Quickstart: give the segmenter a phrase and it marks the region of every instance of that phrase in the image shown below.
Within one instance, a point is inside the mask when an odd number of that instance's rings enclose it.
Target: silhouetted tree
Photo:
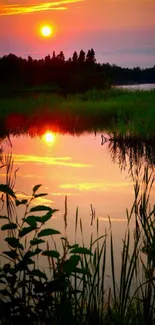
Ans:
[[[56,56],[55,51],[53,51],[52,60],[55,60]]]
[[[31,56],[28,56],[28,64],[32,64],[33,62],[33,60]]]
[[[78,55],[76,51],[75,50],[72,57],[72,61],[75,63],[79,62],[78,61]]]
[[[86,62],[93,63],[97,62],[96,61],[95,55],[95,51],[92,49],[91,50],[89,49],[86,56]]]
[[[119,66],[106,63],[101,64],[96,62],[95,53],[94,48],[88,49],[87,56],[83,50],[80,51],[79,56],[75,50],[72,56],[67,61],[62,50],[57,56],[54,50],[52,56],[46,55],[44,59],[35,60],[29,55],[26,60],[11,53],[0,58],[0,89],[2,95],[4,87],[9,91],[13,91],[13,89],[19,89],[19,90],[36,85],[42,89],[42,84],[46,89],[46,85],[52,89],[61,91],[63,94],[71,92],[83,92],[93,88],[100,89],[108,88],[112,84],[147,83],[155,83],[155,65],[151,68],[143,69],[136,67],[132,69],[127,68],[123,68]]]
[[[65,62],[65,57],[63,51],[59,51],[61,52],[57,55],[57,59],[63,62]]]
[[[48,56],[45,56],[45,63],[46,65],[50,65],[51,61],[51,59],[50,55],[46,55]]]
[[[82,49],[79,54],[78,61],[80,63],[84,63],[85,61],[85,53]]]

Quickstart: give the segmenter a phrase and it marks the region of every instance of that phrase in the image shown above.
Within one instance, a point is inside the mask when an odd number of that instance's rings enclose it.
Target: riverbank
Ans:
[[[55,94],[35,93],[27,93],[21,97],[3,98],[0,99],[0,121],[6,130],[15,130],[16,128],[24,130],[40,125],[47,124],[51,128],[62,130],[66,130],[69,132],[87,130],[91,129],[116,132],[123,134],[128,134],[145,137],[150,137],[155,135],[154,120],[155,122],[155,90],[147,91],[132,91],[121,89],[113,89],[101,91],[92,90],[84,94],[63,96],[59,96]]]

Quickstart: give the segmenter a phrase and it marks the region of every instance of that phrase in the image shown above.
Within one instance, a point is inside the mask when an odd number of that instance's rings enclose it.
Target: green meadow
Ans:
[[[68,95],[64,96],[50,93],[45,91],[43,92],[35,90],[23,93],[14,94],[14,96],[3,96],[0,100],[0,117],[1,121],[5,126],[8,116],[21,116],[21,127],[24,128],[41,124],[47,122],[57,128],[57,129],[69,131],[99,130],[117,132],[123,135],[128,134],[147,138],[155,135],[154,120],[155,122],[155,90],[149,91],[132,91],[113,88],[104,91],[92,90],[82,94]]]

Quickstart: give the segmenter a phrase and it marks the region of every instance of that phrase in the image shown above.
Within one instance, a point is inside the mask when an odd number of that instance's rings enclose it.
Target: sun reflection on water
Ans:
[[[54,133],[50,131],[46,131],[43,135],[42,138],[46,143],[50,143],[50,144],[54,142],[55,140],[55,134]]]

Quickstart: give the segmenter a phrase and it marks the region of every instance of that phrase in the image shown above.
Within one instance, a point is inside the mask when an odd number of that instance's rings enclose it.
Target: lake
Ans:
[[[43,205],[48,205],[54,209],[60,210],[55,213],[50,221],[48,221],[47,226],[59,230],[64,236],[64,216],[67,202],[67,233],[68,239],[71,244],[75,244],[75,221],[77,208],[78,206],[78,216],[82,223],[85,246],[89,246],[91,233],[96,237],[96,226],[97,218],[99,221],[99,236],[105,234],[105,229],[108,231],[110,227],[109,217],[112,223],[114,242],[114,248],[116,256],[117,271],[119,270],[122,248],[122,240],[124,237],[127,224],[127,216],[126,209],[130,211],[134,201],[134,186],[135,184],[131,172],[135,178],[137,166],[148,166],[150,170],[154,170],[155,160],[155,152],[154,141],[145,141],[133,140],[129,138],[124,141],[122,137],[115,139],[111,133],[112,138],[107,134],[97,132],[91,133],[85,132],[73,135],[66,133],[59,133],[56,129],[48,133],[48,129],[42,127],[40,133],[38,124],[38,130],[32,127],[28,129],[28,133],[23,133],[20,127],[16,136],[10,135],[12,149],[9,141],[1,140],[4,148],[4,153],[12,151],[14,163],[14,170],[18,170],[16,176],[15,190],[19,201],[31,196],[33,186],[37,184],[43,184],[39,192],[48,193],[45,197],[36,198],[36,204]],[[82,242],[80,227],[79,226],[76,239],[78,243]],[[154,188],[153,186],[150,198],[150,203],[154,205]],[[23,218],[23,207],[19,207],[19,219]],[[138,85],[146,89],[152,89],[154,85]],[[5,174],[1,168],[1,182],[5,182]],[[133,231],[135,224],[134,217],[131,221],[131,231]],[[1,249],[4,249],[3,237],[1,237]],[[56,240],[60,249],[59,235]],[[44,135],[37,136],[36,134],[42,134],[44,131]],[[44,261],[40,262],[44,265]]]
[[[60,231],[61,235],[44,236],[40,228],[40,219],[37,220],[37,229],[31,228],[25,221],[22,231],[31,230],[26,239],[18,225],[20,242],[24,247],[20,246],[18,255],[12,259],[14,268],[8,270],[8,264],[4,265],[4,273],[9,281],[8,271],[17,283],[17,294],[22,296],[25,286],[29,291],[25,294],[28,301],[30,296],[35,297],[34,303],[37,307],[40,302],[41,292],[36,290],[43,290],[43,316],[47,308],[46,299],[48,287],[51,299],[47,304],[57,307],[57,298],[62,297],[66,289],[70,296],[70,284],[75,295],[75,300],[79,299],[81,311],[87,314],[87,304],[91,298],[97,301],[102,310],[106,301],[112,305],[115,289],[114,282],[118,290],[116,294],[120,298],[120,303],[124,305],[124,292],[127,298],[134,295],[140,283],[146,282],[150,269],[147,260],[147,253],[143,255],[142,248],[152,250],[152,242],[144,242],[148,237],[154,242],[154,234],[151,238],[154,219],[154,211],[149,219],[152,226],[148,230],[145,222],[142,234],[141,232],[143,221],[146,222],[145,205],[135,204],[130,224],[130,238],[126,231],[128,222],[127,215],[129,215],[135,199],[135,193],[140,185],[139,194],[147,185],[147,172],[142,182],[144,170],[148,167],[148,175],[154,176],[155,156],[154,138],[124,135],[118,133],[85,132],[69,134],[69,131],[54,129],[48,125],[44,127],[38,123],[37,127],[32,125],[24,132],[21,126],[17,131],[15,127],[9,136],[1,139],[2,148],[4,152],[4,156],[12,152],[13,162],[13,171],[10,175],[15,175],[15,185],[14,189],[18,200],[30,199],[33,187],[38,184],[42,184],[37,193],[48,193],[48,196],[41,196],[35,199],[35,205],[42,205],[49,206],[53,209],[58,209],[43,227]],[[4,240],[9,233],[1,230],[1,252],[8,257],[9,253],[16,254],[16,242],[18,238],[16,233]],[[24,215],[24,206],[22,205],[17,208],[17,219],[21,226]],[[29,244],[29,240],[33,238],[31,234],[46,240],[39,245]],[[153,207],[155,187],[153,183],[149,199],[150,206]],[[6,184],[5,166],[1,170],[1,183]],[[81,252],[81,248],[65,245],[68,241],[70,245],[78,244],[89,248]],[[0,289],[7,287],[6,281],[1,280]],[[110,231],[112,227],[113,249],[111,247]],[[13,241],[11,251],[7,244],[11,238]],[[36,212],[32,210],[30,215],[40,216],[40,212]],[[0,263],[10,263],[1,256]],[[6,216],[7,211],[3,209],[0,214]],[[100,238],[94,245],[90,245],[96,238]],[[66,286],[61,289],[62,278]],[[76,218],[78,214],[78,224],[76,233]],[[1,207],[3,208],[3,196],[1,196]],[[0,220],[1,224],[5,224],[7,220]],[[3,291],[3,298],[5,301],[6,291]],[[32,287],[29,286],[29,278],[32,283]],[[40,318],[41,313],[39,308],[38,317]],[[128,284],[129,292],[125,293]],[[152,179],[149,180],[148,191]],[[26,273],[26,281],[22,280]],[[30,224],[34,216],[29,219]],[[137,210],[138,206],[138,216],[136,220]],[[70,277],[70,283],[66,282]],[[146,284],[144,290],[148,290]],[[62,313],[60,308],[58,315]],[[147,234],[143,237],[146,229]],[[147,271],[142,264],[146,265]],[[14,272],[18,275],[14,277]],[[60,303],[61,308],[64,303]],[[48,280],[45,280],[47,274]]]
[[[80,136],[73,136],[66,134],[54,133],[47,134],[46,131],[43,137],[32,137],[24,135],[19,137],[14,136],[10,138],[12,145],[12,150],[14,162],[14,171],[18,168],[15,187],[18,199],[22,199],[26,198],[25,193],[30,196],[34,185],[38,184],[42,184],[41,192],[49,193],[47,196],[36,199],[36,203],[48,205],[55,209],[60,209],[47,224],[47,225],[64,233],[65,196],[67,196],[67,232],[69,241],[73,244],[75,241],[75,222],[76,210],[78,206],[79,217],[82,221],[85,245],[89,245],[91,231],[96,237],[96,219],[91,226],[92,209],[95,209],[95,219],[99,218],[99,235],[105,234],[105,228],[109,230],[109,216],[111,220],[115,244],[115,251],[121,258],[122,243],[127,223],[126,209],[130,210],[134,200],[133,180],[130,175],[131,167],[131,163],[133,164],[132,171],[137,164],[148,165],[152,169],[155,162],[155,157],[154,146],[135,144],[130,143],[126,144],[108,140],[108,135],[86,133]],[[81,234],[79,229],[77,236],[77,242],[81,243]],[[5,144],[4,149],[5,153],[9,150],[9,146]],[[134,228],[134,219],[130,226]],[[150,202],[154,203],[152,194]],[[119,266],[119,257],[117,261]],[[151,192],[154,193],[154,188]],[[23,211],[19,209],[20,213]]]
[[[120,88],[132,90],[151,90],[155,89],[155,84],[137,84],[133,85],[122,85],[117,87]]]

